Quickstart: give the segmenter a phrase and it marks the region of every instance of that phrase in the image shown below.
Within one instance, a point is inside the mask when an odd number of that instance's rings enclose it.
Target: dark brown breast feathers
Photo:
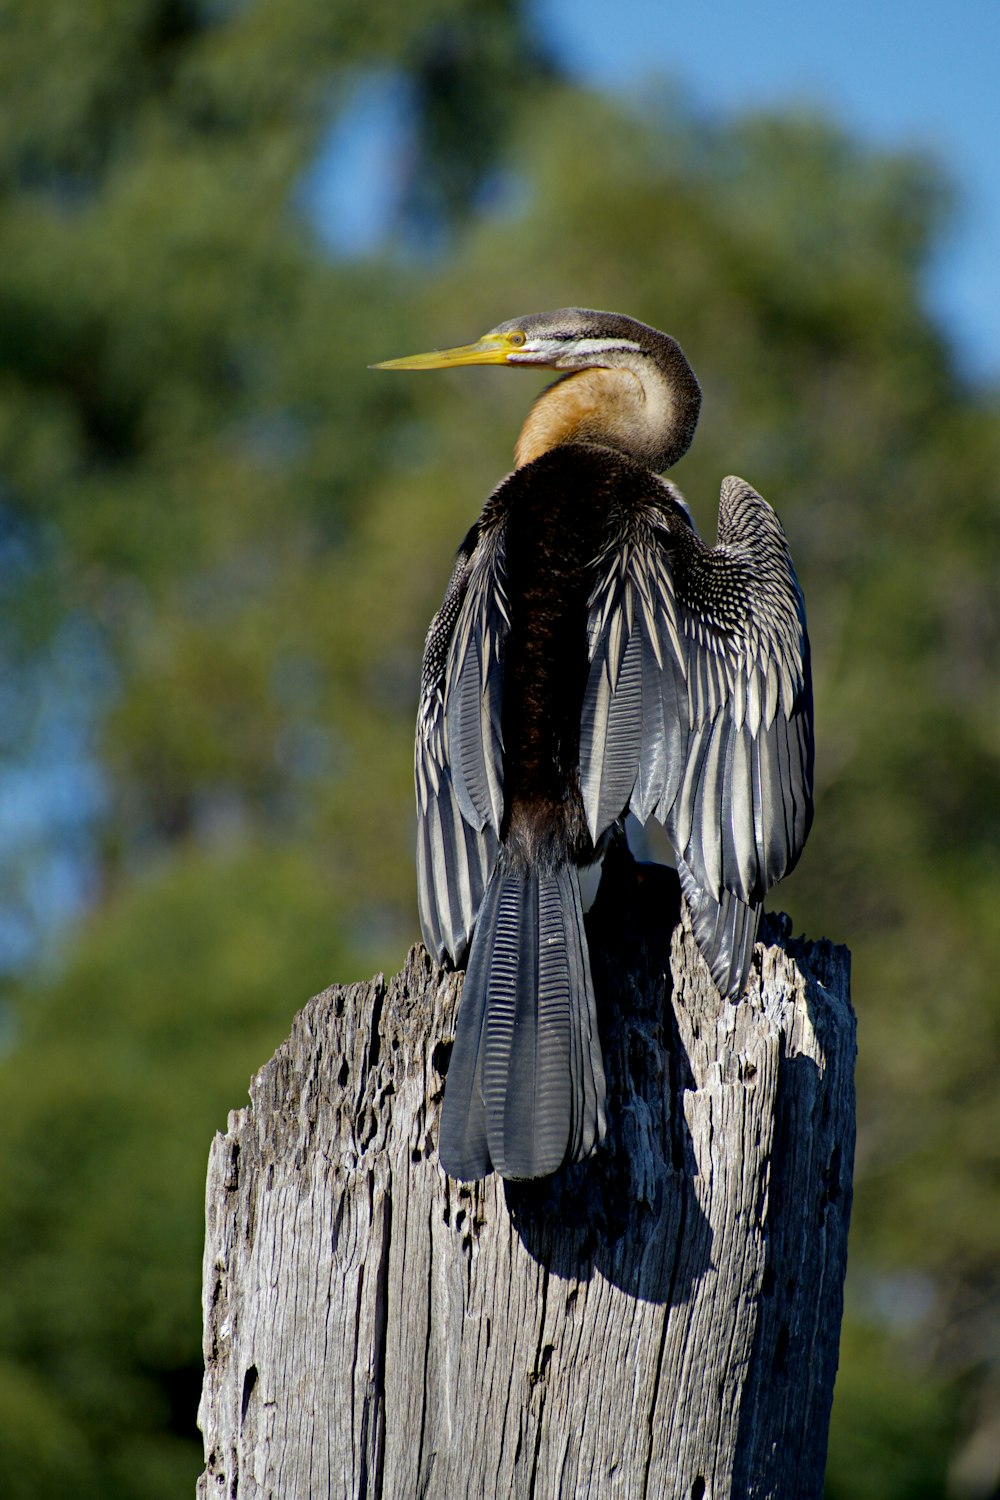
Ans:
[[[607,545],[616,513],[633,496],[658,482],[643,467],[604,447],[567,443],[516,471],[491,497],[490,512],[505,516],[506,579],[511,625],[505,649],[503,715],[505,813],[501,835],[510,863],[588,861],[594,853],[585,822],[578,781],[580,716],[587,677],[587,612],[598,559]]]

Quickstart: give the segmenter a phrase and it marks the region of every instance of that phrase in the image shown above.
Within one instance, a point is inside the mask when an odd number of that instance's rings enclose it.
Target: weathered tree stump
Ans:
[[[854,1033],[845,950],[788,939],[781,920],[770,919],[759,972],[740,1004],[719,1000],[685,922],[670,936],[671,872],[636,865],[627,890],[601,894],[588,921],[610,1089],[608,1142],[591,1160],[537,1185],[449,1182],[436,1161],[436,1127],[461,976],[437,969],[418,947],[395,979],[326,990],[300,1012],[288,1040],[252,1081],[250,1107],[234,1113],[210,1151],[204,1283],[206,1377],[200,1415],[207,1460],[197,1493],[220,1500],[441,1497],[642,1497],[684,1500],[820,1496],[837,1355],[851,1193]]]

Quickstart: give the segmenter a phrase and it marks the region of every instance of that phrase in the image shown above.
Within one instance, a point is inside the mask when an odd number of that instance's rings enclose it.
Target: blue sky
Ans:
[[[658,75],[668,75],[688,93],[696,107],[720,115],[790,105],[817,107],[878,147],[924,149],[943,163],[959,195],[957,217],[932,269],[927,291],[930,308],[951,332],[964,367],[971,375],[1000,380],[1000,0],[907,0],[826,0],[717,0],[679,4],[657,0],[535,0],[545,36],[562,62],[580,79],[625,93]]]

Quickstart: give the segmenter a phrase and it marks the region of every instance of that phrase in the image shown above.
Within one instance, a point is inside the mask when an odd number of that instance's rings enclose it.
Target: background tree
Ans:
[[[369,360],[471,337],[505,316],[571,302],[624,309],[678,335],[707,393],[698,441],[675,475],[708,530],[723,473],[744,473],[782,512],[808,598],[817,684],[817,822],[801,866],[779,897],[799,926],[851,944],[860,1024],[860,1136],[847,1328],[831,1445],[829,1492],[856,1500],[994,1494],[988,1415],[996,1393],[999,1109],[996,1094],[1000,782],[997,692],[1000,432],[995,396],[964,387],[920,300],[921,279],[948,197],[927,163],[866,153],[828,124],[801,117],[698,126],[665,87],[635,113],[559,82],[513,1],[422,0],[405,8],[298,0],[214,3],[1,0],[0,17],[0,587],[3,591],[0,804],[19,812],[0,898],[0,944],[9,961],[7,1050],[0,1064],[0,1351],[0,1486],[6,1495],[174,1496],[196,1476],[201,1216],[206,1144],[304,1000],[327,983],[396,967],[415,935],[409,744],[422,638],[460,537],[509,458],[528,394],[524,379],[473,371],[425,383],[366,373]],[[332,257],[308,212],[308,176],[333,125],[372,76],[392,81],[404,142],[391,231],[377,256]],[[83,907],[55,955],[38,945],[36,927],[61,902]]]

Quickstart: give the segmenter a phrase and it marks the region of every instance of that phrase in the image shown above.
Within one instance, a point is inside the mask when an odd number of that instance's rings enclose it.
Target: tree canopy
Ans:
[[[406,7],[351,0],[0,1],[0,650],[0,806],[27,803],[0,887],[0,957],[7,957],[0,1196],[0,1489],[12,1496],[166,1497],[195,1479],[202,1190],[208,1141],[308,996],[328,983],[395,968],[415,937],[411,738],[423,635],[462,535],[508,464],[520,419],[540,382],[496,370],[407,378],[367,372],[371,360],[472,338],[504,317],[569,304],[616,308],[671,331],[685,347],[706,392],[696,444],[673,474],[709,535],[722,475],[743,474],[780,510],[807,596],[817,690],[817,815],[802,865],[775,896],[801,929],[849,943],[860,1024],[860,1126],[848,1313],[830,1456],[831,1497],[989,1496],[998,1482],[980,1441],[997,1383],[1000,1113],[994,1079],[1000,1024],[1000,718],[995,665],[1000,645],[1000,425],[995,394],[967,387],[922,302],[922,276],[949,208],[948,188],[926,160],[872,153],[820,118],[760,116],[727,123],[699,121],[666,84],[630,108],[559,79],[516,0],[420,0]],[[308,211],[302,184],[363,79],[379,72],[399,78],[407,125],[389,234],[370,255],[335,256]],[[38,935],[67,884],[79,913],[53,954]]]

